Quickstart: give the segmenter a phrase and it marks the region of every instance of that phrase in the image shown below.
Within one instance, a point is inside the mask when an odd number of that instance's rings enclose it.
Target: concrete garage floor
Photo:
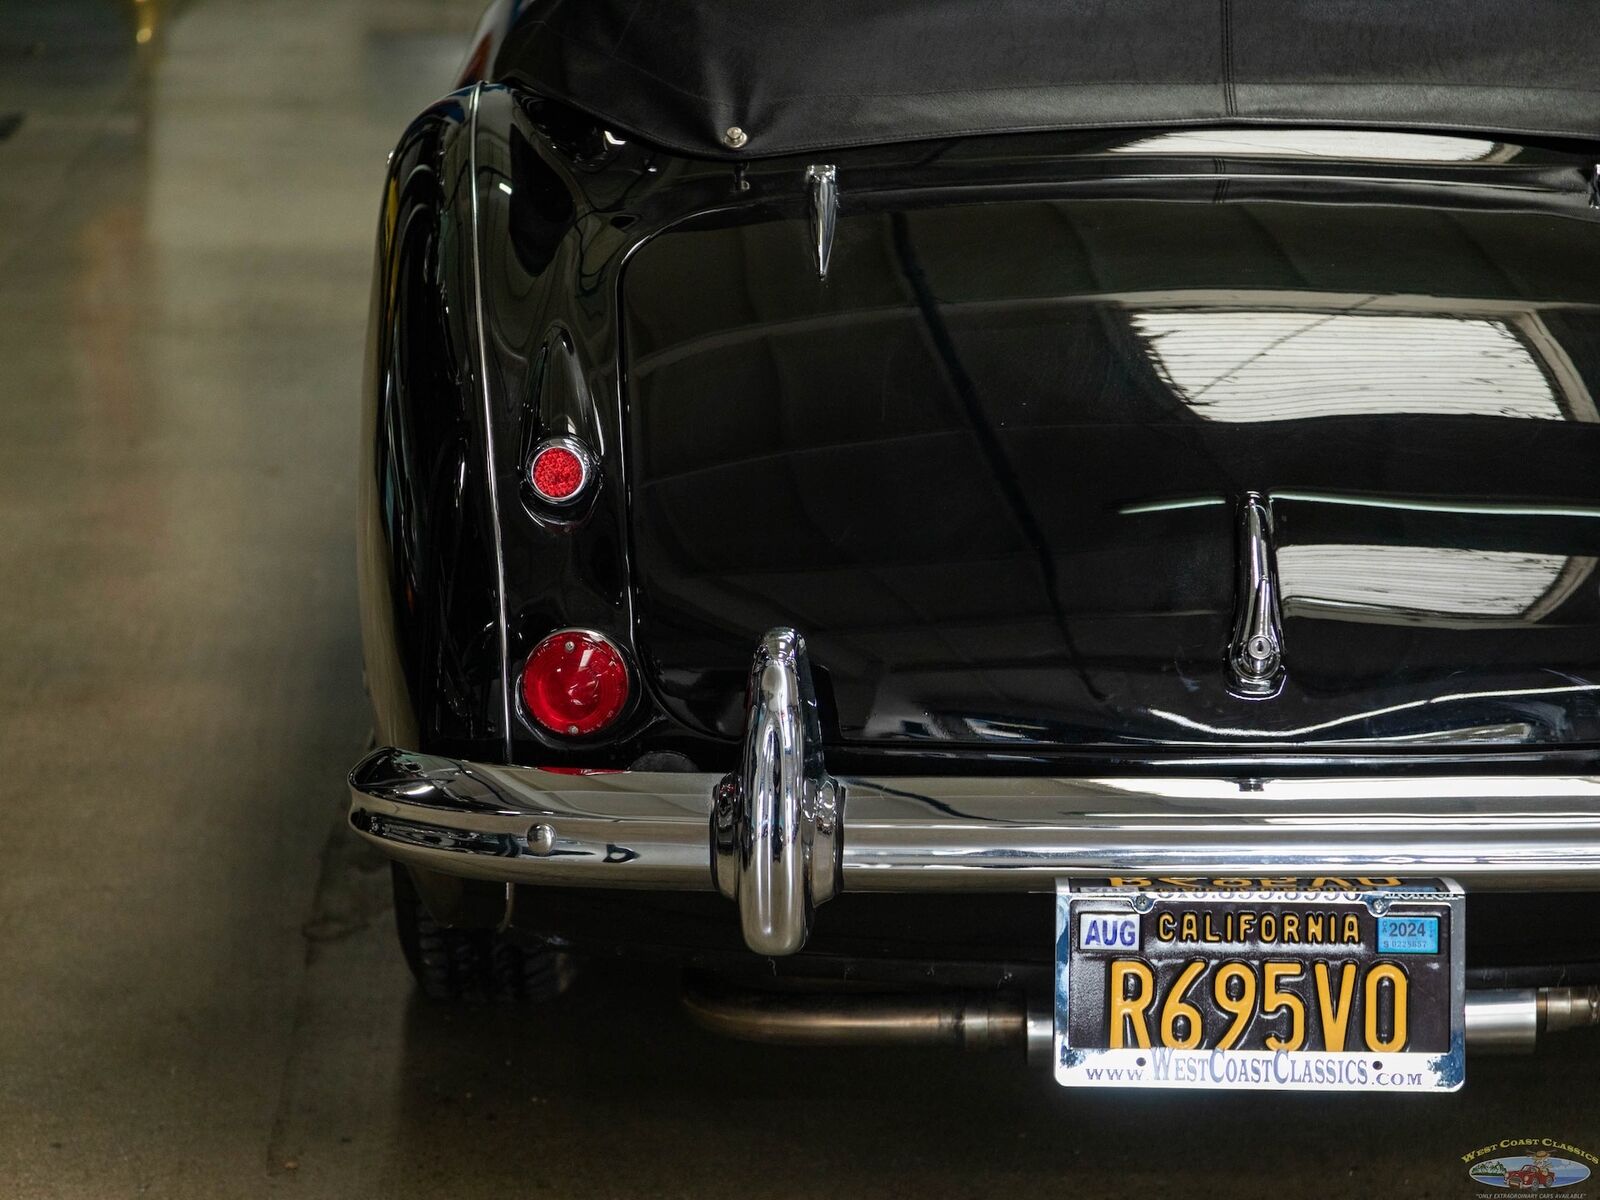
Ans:
[[[23,120],[0,144],[0,762],[0,1135],[0,1197],[237,1197],[775,1196],[1472,1195],[1460,1155],[1506,1137],[1549,1137],[1600,1151],[1600,1037],[1557,1042],[1538,1060],[1473,1061],[1465,1094],[1441,1098],[1065,1094],[1011,1060],[942,1053],[772,1051],[716,1041],[685,1026],[662,973],[593,972],[551,1010],[439,1012],[414,998],[392,937],[386,868],[342,832],[343,776],[368,736],[353,604],[352,534],[357,378],[382,158],[411,112],[445,86],[477,6],[437,0],[0,1],[0,112]]]

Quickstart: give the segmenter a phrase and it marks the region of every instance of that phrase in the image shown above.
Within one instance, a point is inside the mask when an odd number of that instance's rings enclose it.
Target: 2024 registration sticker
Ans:
[[[1098,881],[1058,887],[1056,1031],[1056,1077],[1063,1085],[1312,1090],[1456,1090],[1464,1079],[1461,890],[1449,882],[1390,879],[1185,879]]]

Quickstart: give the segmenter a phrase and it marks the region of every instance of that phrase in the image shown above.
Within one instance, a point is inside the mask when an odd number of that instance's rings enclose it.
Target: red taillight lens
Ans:
[[[588,461],[584,452],[576,443],[566,440],[545,442],[534,452],[529,469],[529,476],[533,489],[542,499],[557,503],[569,502],[577,498],[587,482],[589,473]]]
[[[527,660],[522,674],[522,696],[529,715],[542,726],[561,735],[579,735],[597,732],[613,722],[621,713],[630,693],[629,673],[619,650],[600,635],[574,630],[556,632],[539,643]]]

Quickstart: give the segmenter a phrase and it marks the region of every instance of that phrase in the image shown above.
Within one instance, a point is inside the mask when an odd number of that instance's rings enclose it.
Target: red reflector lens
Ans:
[[[582,735],[596,732],[613,722],[620,714],[629,696],[629,675],[619,650],[598,635],[576,631],[559,631],[540,642],[525,663],[522,678],[522,696],[529,715],[544,728],[565,735]]]
[[[587,474],[587,463],[577,450],[565,444],[549,444],[536,451],[531,463],[530,478],[534,489],[544,500],[563,501],[573,499],[584,486]]]

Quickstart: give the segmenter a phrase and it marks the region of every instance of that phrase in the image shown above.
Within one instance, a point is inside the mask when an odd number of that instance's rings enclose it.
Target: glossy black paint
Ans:
[[[499,86],[449,99],[409,131],[392,164],[375,297],[363,583],[369,678],[387,740],[433,752],[503,758],[549,765],[624,766],[665,751],[709,770],[731,763],[748,655],[769,624],[796,623],[812,642],[834,770],[1227,770],[1451,768],[1587,764],[1600,722],[1586,692],[1434,703],[1441,695],[1587,685],[1599,679],[1594,579],[1537,614],[1382,607],[1359,620],[1291,597],[1285,623],[1291,688],[1279,701],[1236,702],[1220,687],[1234,576],[1231,505],[1246,488],[1271,493],[1285,546],[1392,548],[1369,554],[1379,584],[1419,549],[1483,555],[1508,580],[1554,569],[1565,583],[1599,552],[1591,518],[1450,513],[1285,497],[1600,508],[1596,431],[1576,395],[1600,385],[1593,278],[1600,227],[1588,205],[1590,158],[1563,146],[1497,149],[1490,165],[1106,154],[1124,136],[1040,135],[837,153],[844,207],[829,280],[818,284],[810,259],[803,159],[728,167],[609,137],[585,117]],[[1475,331],[1507,379],[1475,390],[1472,412],[1343,410],[1256,421],[1200,414],[1161,339],[1224,342],[1202,320],[1283,315],[1395,321]],[[555,626],[591,626],[625,647],[641,687],[614,736],[569,744],[501,711],[496,532],[504,558],[509,672]],[[582,439],[599,461],[596,484],[575,511],[543,507],[524,480],[530,447],[557,434]],[[466,159],[474,103],[485,365],[478,363]],[[1360,373],[1364,337],[1346,337],[1317,371]],[[486,380],[500,521],[490,519],[482,383]],[[1554,404],[1547,416],[1493,412],[1496,385],[1526,406]],[[1273,363],[1270,387],[1304,387],[1312,373]],[[1200,499],[1206,507],[1123,511]],[[1472,559],[1443,569],[1482,579]]]
[[[1178,181],[1162,199],[1028,200],[844,212],[827,282],[816,282],[798,222],[726,218],[666,234],[636,256],[625,280],[638,632],[673,714],[729,738],[742,726],[737,697],[751,629],[786,624],[804,630],[842,742],[992,745],[1221,744],[1589,744],[1600,741],[1600,430],[1592,392],[1600,383],[1600,316],[1592,307],[1600,225],[1562,215],[1348,202],[1337,186],[1302,180],[1296,204],[1260,200],[1236,180],[1227,201]],[[1288,684],[1269,701],[1232,695],[1223,670],[1235,603],[1235,510],[1250,491],[1272,498],[1284,595]]]
[[[474,399],[478,382],[466,297],[471,295],[471,197],[468,188],[470,98],[458,95],[443,100],[413,123],[390,158],[381,213],[368,340],[363,425],[358,555],[366,677],[380,741],[453,747],[456,754],[504,757],[504,723],[499,719],[500,667],[493,544],[497,532],[487,503],[482,408]]]

